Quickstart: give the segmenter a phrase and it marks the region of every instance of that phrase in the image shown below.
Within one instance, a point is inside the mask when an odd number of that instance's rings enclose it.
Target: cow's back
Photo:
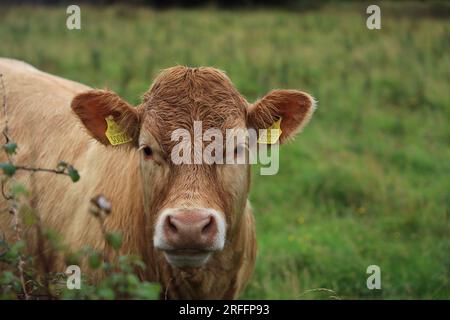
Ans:
[[[1,98],[6,100],[7,113],[10,135],[13,140],[18,143],[20,151],[16,157],[17,162],[24,161],[24,164],[31,164],[30,161],[36,164],[55,166],[54,162],[63,158],[74,160],[76,155],[72,149],[86,143],[89,138],[86,134],[80,134],[80,127],[70,109],[71,100],[76,94],[89,89],[89,87],[42,72],[21,61],[0,58],[0,68],[6,93],[0,87]],[[2,107],[0,114],[3,128],[6,115]],[[65,148],[69,143],[73,148]]]

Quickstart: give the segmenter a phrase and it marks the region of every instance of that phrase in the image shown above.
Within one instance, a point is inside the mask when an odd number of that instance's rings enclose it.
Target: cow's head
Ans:
[[[280,143],[296,135],[309,120],[314,110],[314,101],[308,94],[293,90],[274,90],[253,104],[248,103],[239,93],[225,74],[213,68],[204,67],[192,68],[178,66],[165,70],[156,79],[139,106],[133,107],[111,91],[93,90],[77,95],[72,102],[73,109],[93,137],[104,145],[111,145],[105,134],[107,127],[105,119],[112,116],[131,141],[125,145],[133,152],[139,152],[141,173],[144,193],[144,205],[152,233],[154,247],[162,251],[170,264],[177,267],[199,267],[206,263],[213,253],[222,250],[231,234],[238,228],[245,208],[249,190],[250,174],[249,164],[219,164],[215,163],[175,164],[171,155],[179,141],[173,141],[172,134],[176,129],[185,129],[190,133],[192,146],[183,150],[189,150],[194,158],[198,150],[195,146],[194,121],[201,121],[203,132],[214,127],[225,134],[225,129],[265,129],[272,125],[278,118],[282,116]],[[235,156],[246,151],[245,146],[238,145],[230,151],[224,146],[223,152]],[[208,143],[200,142],[205,147]]]

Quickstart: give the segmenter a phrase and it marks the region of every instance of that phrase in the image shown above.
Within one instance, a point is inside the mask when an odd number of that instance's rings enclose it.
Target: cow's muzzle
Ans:
[[[154,241],[155,248],[163,251],[166,259],[170,264],[176,267],[199,267],[205,264],[214,252],[222,250],[224,246],[225,238],[225,221],[221,214],[212,209],[200,208],[181,208],[177,209],[166,209],[160,215],[155,226]]]

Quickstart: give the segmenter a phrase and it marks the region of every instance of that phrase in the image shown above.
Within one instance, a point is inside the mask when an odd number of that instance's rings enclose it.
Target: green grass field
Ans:
[[[134,103],[138,102],[160,69],[178,64],[193,66],[208,65],[225,70],[240,91],[251,101],[274,88],[295,88],[310,92],[319,102],[319,108],[310,124],[294,142],[281,148],[280,172],[274,176],[259,176],[255,167],[251,197],[256,215],[259,251],[255,273],[242,298],[305,299],[331,298],[354,299],[408,299],[421,298],[448,299],[450,292],[450,229],[449,224],[450,200],[450,24],[448,19],[402,15],[400,10],[382,9],[382,30],[367,30],[365,8],[354,5],[334,5],[303,13],[277,10],[218,11],[213,9],[153,11],[145,8],[110,7],[102,9],[82,6],[82,31],[68,31],[65,26],[65,7],[18,7],[0,10],[0,55],[24,60],[45,71],[97,87],[108,87]],[[382,290],[368,290],[366,269],[371,263],[381,267]]]

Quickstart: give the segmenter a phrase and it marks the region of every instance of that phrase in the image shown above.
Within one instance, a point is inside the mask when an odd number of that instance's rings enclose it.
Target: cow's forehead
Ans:
[[[156,78],[151,88],[144,96],[143,105],[145,109],[144,120],[162,140],[170,139],[170,133],[177,129],[193,130],[194,122],[201,121],[203,131],[212,128],[216,128],[223,131],[229,128],[241,127],[245,126],[247,103],[224,73],[216,69],[208,67],[193,68],[183,67],[174,67],[165,70]]]

